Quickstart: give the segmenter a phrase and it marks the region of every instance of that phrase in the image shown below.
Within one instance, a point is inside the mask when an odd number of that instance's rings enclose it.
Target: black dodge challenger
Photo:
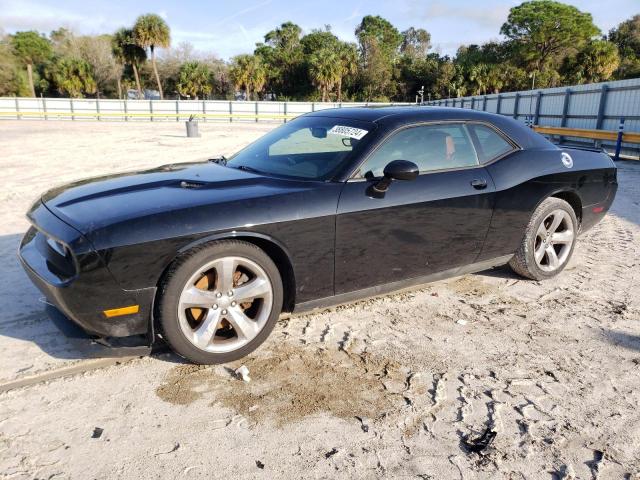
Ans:
[[[93,336],[120,337],[145,334],[151,343],[159,334],[181,355],[196,363],[220,363],[240,358],[258,347],[268,337],[281,313],[328,306],[508,263],[516,273],[535,280],[551,279],[569,263],[578,235],[602,219],[613,201],[617,188],[616,167],[607,155],[593,150],[561,149],[528,128],[506,117],[471,110],[425,107],[329,109],[306,114],[275,129],[231,157],[193,163],[180,163],[135,173],[126,173],[77,182],[45,193],[27,213],[32,225],[21,242],[19,256],[29,276],[59,310]]]

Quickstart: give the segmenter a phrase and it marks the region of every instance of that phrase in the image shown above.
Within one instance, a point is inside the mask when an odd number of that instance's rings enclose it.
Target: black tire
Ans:
[[[577,239],[577,234],[579,225],[573,208],[565,201],[561,199],[553,197],[549,197],[542,202],[534,212],[525,230],[525,234],[519,247],[510,261],[509,265],[514,272],[524,277],[538,281],[548,279],[556,276],[566,267],[573,253]],[[537,263],[534,256],[535,245],[538,229],[543,221],[556,210],[562,210],[566,212],[571,220],[574,234],[567,257],[554,271],[546,271],[540,268]]]
[[[281,312],[283,300],[283,288],[279,270],[271,259],[263,250],[248,242],[233,240],[225,240],[211,243],[196,248],[181,256],[172,264],[160,286],[157,313],[160,333],[177,354],[196,364],[217,364],[230,362],[242,358],[259,347],[267,338],[275,326]],[[178,318],[178,305],[181,293],[187,281],[198,269],[209,262],[227,256],[244,257],[258,264],[266,273],[271,283],[273,300],[270,314],[266,323],[256,337],[239,349],[223,353],[214,353],[201,349],[188,340],[180,326]]]

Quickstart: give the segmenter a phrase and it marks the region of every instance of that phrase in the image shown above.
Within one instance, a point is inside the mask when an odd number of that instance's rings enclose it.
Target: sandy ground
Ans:
[[[556,279],[542,283],[522,280],[505,269],[495,269],[414,290],[281,321],[263,347],[241,363],[205,368],[184,364],[168,352],[0,394],[0,478],[411,478],[456,479],[640,478],[640,163],[619,163],[620,190],[610,216],[581,238],[569,267]],[[67,365],[89,363],[93,348],[62,337],[44,313],[41,296],[22,272],[14,255],[21,235],[28,226],[23,214],[40,192],[55,185],[91,175],[205,158],[218,153],[229,153],[271,128],[267,125],[201,125],[202,139],[186,139],[183,124],[108,124],[0,122],[0,162],[4,178],[0,201],[0,382],[46,374]],[[476,439],[489,428],[497,432],[493,443],[479,454],[468,450],[464,441]],[[232,377],[231,369],[247,364],[253,381],[246,384]]]

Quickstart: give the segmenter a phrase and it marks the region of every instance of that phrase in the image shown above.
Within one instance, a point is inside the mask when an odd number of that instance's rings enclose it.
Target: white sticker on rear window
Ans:
[[[365,130],[353,127],[338,125],[334,125],[327,133],[331,134],[344,136],[352,138],[359,140],[369,132]]]

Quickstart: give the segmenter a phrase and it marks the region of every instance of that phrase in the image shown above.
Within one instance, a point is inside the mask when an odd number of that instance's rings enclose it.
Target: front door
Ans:
[[[414,126],[400,130],[387,139],[367,160],[356,176],[345,184],[339,201],[336,220],[335,291],[339,294],[387,283],[418,277],[473,263],[481,250],[491,218],[495,188],[487,171],[480,164],[464,124],[445,123]],[[414,161],[419,167],[420,175],[414,181],[393,181],[383,197],[371,196],[369,188],[381,175],[385,165],[397,159]]]

